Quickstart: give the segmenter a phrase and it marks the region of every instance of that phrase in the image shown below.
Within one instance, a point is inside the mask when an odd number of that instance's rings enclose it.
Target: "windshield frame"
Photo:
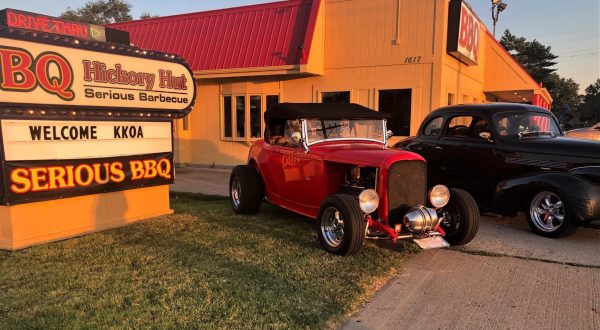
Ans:
[[[499,112],[494,114],[492,120],[492,125],[497,137],[501,139],[506,139],[513,140],[517,139],[519,140],[523,139],[520,134],[512,135],[501,135],[498,126],[498,121],[502,118],[507,117],[513,115],[531,115],[546,116],[550,118],[554,123],[558,129],[559,134],[557,135],[537,134],[525,137],[526,138],[553,138],[563,136],[564,132],[561,128],[557,120],[553,114],[549,112],[535,111],[528,110],[526,111],[512,111],[511,110]]]
[[[375,142],[383,145],[383,148],[386,148],[388,139],[387,134],[387,119],[357,118],[348,118],[332,119],[310,118],[301,118],[302,130],[302,141],[305,148],[308,152],[309,147],[313,145],[318,144],[329,142],[340,141],[364,141]],[[308,137],[307,120],[363,120],[382,121],[383,136],[383,140],[356,137],[350,138],[322,138],[322,139],[310,142],[308,141]]]

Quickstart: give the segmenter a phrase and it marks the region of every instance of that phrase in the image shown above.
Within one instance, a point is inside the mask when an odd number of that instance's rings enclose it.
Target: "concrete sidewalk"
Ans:
[[[177,167],[175,170],[175,183],[170,186],[170,190],[176,192],[181,192],[200,193],[210,195],[228,196],[228,186],[231,169],[206,168],[186,167]]]
[[[376,294],[375,298],[354,317],[344,325],[342,329],[400,329],[407,328],[430,329],[600,329],[600,269],[577,267],[505,257],[492,257],[472,255],[450,250],[432,250],[419,253],[408,260],[403,270]]]

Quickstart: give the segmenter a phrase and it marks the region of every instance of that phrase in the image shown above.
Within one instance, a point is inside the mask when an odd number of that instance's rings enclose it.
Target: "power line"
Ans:
[[[558,43],[570,42],[577,41],[592,39],[600,37],[600,35],[596,35],[594,36],[583,38],[567,40],[558,41],[550,42],[547,43],[550,45]]]
[[[559,54],[559,58],[566,58],[570,60],[575,59],[581,57],[592,56],[597,54],[600,52],[590,52],[588,53],[584,53],[567,56],[560,56]]]
[[[600,48],[591,48],[589,49],[584,49],[571,52],[563,53],[562,54],[556,53],[556,55],[561,56],[565,56],[582,53],[585,52],[596,51]]]
[[[555,33],[548,34],[534,35],[528,37],[531,38],[532,38],[544,36],[549,36],[562,35],[573,34],[582,32],[597,31],[599,30],[597,29],[587,29],[585,30],[579,30],[567,32]]]

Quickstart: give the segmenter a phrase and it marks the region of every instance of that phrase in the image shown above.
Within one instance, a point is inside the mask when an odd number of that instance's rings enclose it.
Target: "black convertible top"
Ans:
[[[389,119],[390,115],[386,113],[375,111],[360,105],[352,103],[336,103],[332,104],[328,103],[282,103],[277,105],[272,109],[265,112],[264,116],[265,122],[269,122],[275,119],[285,120],[317,118],[322,119]]]

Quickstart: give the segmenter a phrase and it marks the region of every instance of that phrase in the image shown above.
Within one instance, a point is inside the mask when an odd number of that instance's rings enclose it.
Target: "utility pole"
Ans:
[[[496,24],[498,20],[500,12],[504,11],[507,7],[508,6],[507,4],[502,2],[502,0],[491,0],[492,4],[492,10],[493,30],[493,34],[495,38],[496,36]]]

